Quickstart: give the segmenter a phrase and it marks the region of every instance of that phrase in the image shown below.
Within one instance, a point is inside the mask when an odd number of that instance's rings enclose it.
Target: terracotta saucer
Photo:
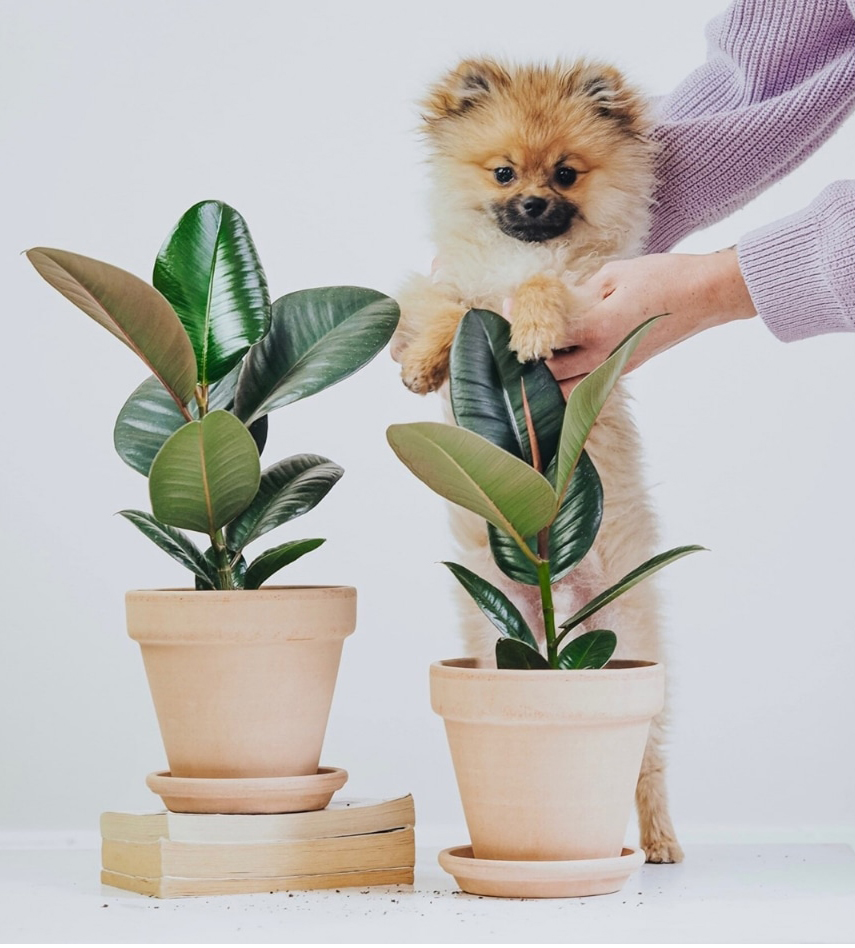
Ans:
[[[147,786],[162,798],[164,805],[173,812],[234,814],[282,813],[317,810],[325,808],[335,792],[344,785],[348,777],[347,771],[339,768],[321,767],[316,774],[305,776],[250,778],[196,778],[174,777],[168,772],[157,772],[149,774],[146,779]]]
[[[439,855],[439,862],[442,868],[453,875],[460,889],[470,894],[505,897],[530,898],[555,898],[588,896],[612,893],[620,889],[633,871],[645,863],[644,851],[624,848],[620,856],[611,858],[561,861],[512,861],[474,858],[472,846],[459,846],[443,850]]]

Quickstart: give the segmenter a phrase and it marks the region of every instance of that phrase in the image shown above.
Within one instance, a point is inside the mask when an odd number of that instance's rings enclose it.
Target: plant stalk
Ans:
[[[208,413],[208,385],[204,385],[200,383],[196,385],[196,388],[194,394],[198,408],[200,421]]]
[[[217,564],[218,584],[219,589],[224,590],[230,590],[236,588],[231,564],[222,529],[219,529],[211,538]]]
[[[558,668],[558,653],[556,639],[555,614],[552,596],[550,568],[548,560],[541,560],[537,566],[543,616],[547,655],[547,659],[551,668]]]

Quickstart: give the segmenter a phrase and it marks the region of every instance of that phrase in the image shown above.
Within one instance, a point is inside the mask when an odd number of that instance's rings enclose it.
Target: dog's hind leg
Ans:
[[[664,713],[653,719],[636,790],[636,804],[638,815],[641,848],[645,851],[647,863],[677,863],[682,861],[684,855],[676,836],[669,812],[665,774],[666,764],[663,750],[664,736]]]

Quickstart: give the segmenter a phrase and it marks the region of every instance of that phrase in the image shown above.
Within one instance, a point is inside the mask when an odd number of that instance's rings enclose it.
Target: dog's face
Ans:
[[[643,101],[613,68],[585,62],[572,66],[508,68],[486,60],[464,62],[433,87],[423,104],[425,124],[442,198],[464,210],[485,214],[505,235],[527,243],[541,243],[558,239],[570,240],[587,225],[601,231],[620,228],[622,215],[649,195],[652,148],[646,137],[648,125]]]

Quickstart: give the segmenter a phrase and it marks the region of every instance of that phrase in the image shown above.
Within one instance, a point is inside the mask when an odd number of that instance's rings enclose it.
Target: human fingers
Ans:
[[[580,312],[589,310],[600,303],[614,292],[615,286],[615,281],[612,264],[606,264],[592,275],[572,287],[573,298]]]
[[[576,377],[560,381],[558,384],[565,401],[566,401],[574,389],[586,376],[584,374]]]
[[[580,347],[572,347],[568,349],[556,351],[553,356],[545,361],[547,367],[559,383],[565,395],[599,364],[596,354],[587,349]]]

